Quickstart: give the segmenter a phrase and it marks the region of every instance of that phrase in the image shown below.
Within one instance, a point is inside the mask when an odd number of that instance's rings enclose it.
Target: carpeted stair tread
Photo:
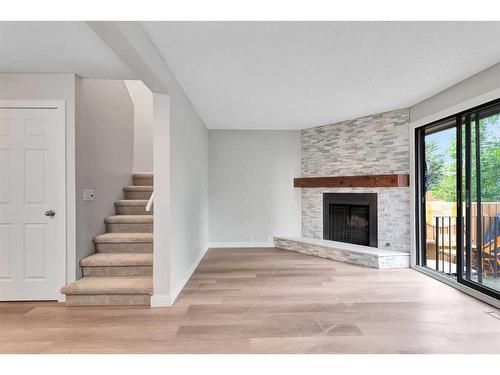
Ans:
[[[105,218],[104,221],[106,224],[111,223],[153,223],[153,216],[151,215],[116,215],[114,216],[110,216]]]
[[[79,264],[83,267],[121,267],[144,266],[152,266],[153,262],[153,253],[96,253],[81,260]]]
[[[126,186],[122,189],[124,193],[124,199],[128,200],[143,199],[149,200],[153,192],[152,180],[142,179],[134,180],[134,185],[130,185]]]
[[[94,240],[95,243],[153,243],[153,233],[106,233],[96,236]]]
[[[130,192],[153,192],[153,186],[140,186],[128,185],[130,186],[125,186],[123,189],[123,191]]]
[[[152,173],[150,172],[137,172],[139,173],[134,173],[132,177],[132,182],[134,186],[153,186],[154,184],[154,178]]]
[[[134,277],[85,277],[79,280],[69,284],[61,289],[62,293],[70,295],[107,295],[128,294],[153,295],[152,276],[136,276]]]
[[[147,205],[148,201],[149,200],[141,199],[122,199],[124,200],[119,200],[115,201],[115,206],[137,206],[144,207]]]
[[[132,177],[135,178],[152,179],[153,177],[153,173],[151,172],[136,172],[132,174]]]

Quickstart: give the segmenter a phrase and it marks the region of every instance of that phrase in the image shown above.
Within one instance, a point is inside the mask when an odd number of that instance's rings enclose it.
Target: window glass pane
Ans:
[[[426,233],[425,254],[426,266],[446,274],[456,274],[456,219],[457,211],[456,180],[457,176],[456,169],[457,152],[456,129],[454,121],[448,124],[426,131],[424,143],[425,147],[424,165],[425,191],[425,229]]]
[[[477,148],[473,158],[471,171],[474,187],[472,191],[473,205],[475,205],[472,235],[473,241],[472,271],[471,276],[472,280],[495,290],[500,290],[499,270],[500,266],[499,250],[500,244],[500,118],[499,111],[489,111],[485,113],[480,113],[480,120],[474,123],[474,129],[478,127],[479,138]],[[474,143],[477,135],[473,139]]]

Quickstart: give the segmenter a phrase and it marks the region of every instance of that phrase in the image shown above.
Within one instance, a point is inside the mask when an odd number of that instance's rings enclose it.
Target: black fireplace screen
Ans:
[[[324,239],[361,245],[377,247],[377,199],[376,194],[354,193],[324,193],[324,208],[323,212],[324,226]]]
[[[329,207],[331,240],[369,246],[369,206],[359,205],[331,204]]]

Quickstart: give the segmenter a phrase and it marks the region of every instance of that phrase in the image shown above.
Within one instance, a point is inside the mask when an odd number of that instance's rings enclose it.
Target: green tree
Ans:
[[[479,124],[480,142],[480,149],[479,153],[480,159],[481,183],[481,198],[482,202],[500,201],[500,116],[496,115],[480,120]],[[429,183],[429,188],[434,198],[445,201],[456,201],[456,159],[457,155],[456,148],[456,138],[454,138],[450,144],[446,152],[452,162],[445,163],[445,157],[439,154],[436,145],[429,147],[430,159],[428,159],[426,145],[426,155]],[[473,201],[477,201],[477,194],[475,182],[476,168],[475,153],[473,147],[472,152],[472,163],[471,167],[472,181],[471,192]],[[476,136],[475,133],[475,125],[473,124],[471,135],[471,144],[475,145]],[[463,183],[465,187],[465,173],[463,173]],[[441,160],[441,167],[436,165]],[[431,167],[434,169],[430,172]]]
[[[427,180],[426,183],[429,188],[433,187],[440,183],[444,167],[444,157],[439,151],[437,143],[434,141],[429,141],[425,143],[425,155]]]
[[[481,191],[481,198],[482,202],[500,201],[500,115],[495,115],[480,121],[480,157]]]

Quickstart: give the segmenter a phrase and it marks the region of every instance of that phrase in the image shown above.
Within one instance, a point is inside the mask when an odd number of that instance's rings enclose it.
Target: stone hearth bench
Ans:
[[[405,268],[409,267],[410,261],[409,253],[391,250],[387,250],[371,247],[326,240],[301,237],[280,237],[274,237],[274,243],[277,248],[288,250],[334,260],[361,266],[379,269],[400,268]]]

